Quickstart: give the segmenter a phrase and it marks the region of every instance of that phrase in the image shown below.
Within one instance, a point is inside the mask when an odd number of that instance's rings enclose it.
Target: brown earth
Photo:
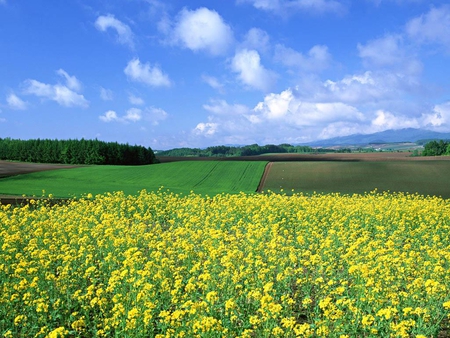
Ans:
[[[73,168],[80,167],[79,165],[48,164],[34,163],[19,162],[1,161],[0,159],[0,179],[6,177],[29,173],[42,171]],[[17,205],[29,202],[30,197],[22,197],[6,195],[0,195],[0,204],[10,204]],[[55,200],[54,202],[56,203],[59,201]]]
[[[20,162],[0,161],[0,178],[5,177],[35,172],[42,171],[60,169],[65,169],[79,167],[81,166],[77,165],[50,164],[32,163]]]
[[[274,162],[269,162],[265,167],[264,172],[259,183],[256,191],[259,192],[261,192],[263,188],[266,183],[267,178],[269,174],[271,167],[273,163]]]
[[[417,161],[440,160],[450,160],[450,156],[418,156],[414,157],[408,152],[376,152],[372,153],[334,153],[293,154],[274,154],[250,156],[226,157],[158,157],[161,163],[181,161],[209,161],[213,160],[222,161],[261,161],[278,162],[301,161]]]

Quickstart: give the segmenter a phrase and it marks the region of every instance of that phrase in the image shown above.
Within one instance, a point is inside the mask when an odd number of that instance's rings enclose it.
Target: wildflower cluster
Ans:
[[[160,190],[154,193],[141,192],[138,196],[126,196],[120,192],[75,200],[63,205],[50,206],[41,201],[21,207],[2,206],[0,213],[0,336],[6,337],[214,337],[434,337],[447,325],[450,309],[450,202],[440,198],[405,194],[329,195],[295,195],[290,197],[272,194],[202,196],[194,194],[183,196]]]

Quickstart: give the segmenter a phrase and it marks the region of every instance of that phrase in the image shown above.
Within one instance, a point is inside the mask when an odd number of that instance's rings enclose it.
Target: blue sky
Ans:
[[[450,132],[450,5],[448,1],[412,0],[228,0],[199,1],[160,0],[64,0],[0,0],[0,137],[67,139],[83,138],[143,145],[158,149],[182,147],[202,147],[225,144],[261,144],[300,143],[338,136],[411,127]]]

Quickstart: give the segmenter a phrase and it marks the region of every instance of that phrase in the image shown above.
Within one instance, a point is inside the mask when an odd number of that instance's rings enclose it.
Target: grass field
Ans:
[[[188,193],[192,190],[197,193],[206,194],[249,192],[255,192],[267,162],[247,162],[187,161],[185,162],[167,163],[145,166],[94,166],[71,169],[64,169],[40,172],[4,178],[0,179],[0,194],[11,195],[43,196],[43,189],[46,195],[51,194],[56,197],[65,197],[80,196],[87,193],[97,194],[106,192],[123,191],[127,194],[134,194],[143,189],[154,191],[163,186],[173,192],[178,193]]]
[[[293,189],[298,192],[304,192],[308,193],[319,192],[329,193],[333,192],[348,193],[348,194],[369,192],[375,189],[379,191],[393,191],[417,193],[424,195],[435,195],[450,199],[450,161],[427,161],[384,161],[362,162],[273,162],[261,190],[278,192],[282,189],[288,194]]]

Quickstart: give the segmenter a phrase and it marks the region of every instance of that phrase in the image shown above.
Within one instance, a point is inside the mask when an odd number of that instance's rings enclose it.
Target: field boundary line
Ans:
[[[257,188],[256,192],[260,193],[262,192],[268,176],[273,163],[274,162],[268,162],[265,167],[264,170],[263,174]]]
[[[194,188],[198,186],[203,182],[209,178],[213,172],[218,166],[220,164],[216,163],[213,166],[205,176],[196,183],[193,187]]]

